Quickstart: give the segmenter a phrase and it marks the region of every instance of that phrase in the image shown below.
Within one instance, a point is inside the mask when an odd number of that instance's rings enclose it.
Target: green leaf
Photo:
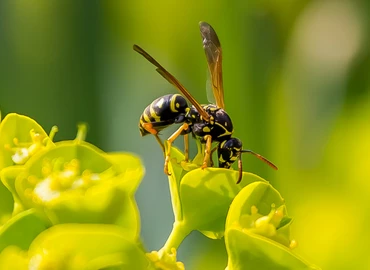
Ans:
[[[36,237],[40,233],[48,228],[50,224],[43,216],[34,209],[31,209],[20,213],[11,218],[4,226],[0,228],[0,252],[8,246],[13,245],[17,246],[23,250],[27,250],[31,243]]]
[[[225,222],[229,207],[234,198],[240,191],[245,186],[256,181],[261,182],[265,182],[265,180],[251,173],[243,172],[243,177],[241,183],[236,184],[238,177],[238,172],[230,169],[212,168],[196,169],[189,172],[182,178],[180,186],[180,193],[183,215],[183,221],[188,227],[204,232],[205,235],[212,238],[218,238],[222,237],[225,227]]]
[[[114,267],[113,269],[131,269],[135,270],[148,269],[149,262],[144,253],[131,239],[130,233],[120,226],[104,224],[62,224],[54,226],[40,234],[33,242],[29,250],[30,266],[36,269],[63,269],[67,270],[88,269],[100,269]]]

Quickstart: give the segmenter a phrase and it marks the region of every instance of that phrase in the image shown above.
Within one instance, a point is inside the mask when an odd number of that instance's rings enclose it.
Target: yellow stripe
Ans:
[[[178,96],[180,95],[178,94],[174,94],[171,98],[170,104],[170,108],[172,112],[178,112],[178,109],[177,111],[175,104],[177,95]]]
[[[227,130],[224,126],[217,122],[215,122],[215,124],[221,127],[225,130],[225,133],[222,134],[217,137],[227,136],[225,135],[230,135],[233,133],[228,131]]]
[[[154,122],[158,122],[162,119],[160,119],[161,117],[157,115],[155,111],[154,110],[153,106],[151,104],[150,109],[150,116],[156,121]]]
[[[144,115],[142,115],[146,123],[147,121],[147,123],[152,121],[150,119],[150,118],[145,112],[145,110],[143,114]]]

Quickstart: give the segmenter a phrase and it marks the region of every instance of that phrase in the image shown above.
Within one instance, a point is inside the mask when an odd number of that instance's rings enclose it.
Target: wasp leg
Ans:
[[[183,124],[183,125],[179,127],[179,129],[174,132],[168,139],[166,142],[167,143],[167,147],[165,156],[164,171],[165,174],[170,175],[168,171],[168,164],[170,160],[170,156],[171,148],[172,144],[176,139],[181,134],[183,130],[187,130],[189,127],[190,126],[186,123]]]
[[[157,126],[163,125],[164,121],[160,122],[158,122],[142,123],[143,128],[152,134],[155,138],[159,144],[164,154],[165,154],[165,150],[163,142],[161,140],[158,135],[158,130],[155,129],[156,125]]]
[[[165,156],[165,148],[163,143],[159,137],[158,134],[156,134],[154,135],[162,150]]]
[[[239,174],[238,179],[236,183],[237,184],[239,184],[242,179],[242,171],[243,173],[242,162],[241,155],[239,155],[238,160],[238,168]]]
[[[190,135],[186,134],[184,136],[184,154],[185,156],[184,161],[187,162],[189,161],[189,136]]]
[[[214,166],[213,157],[213,153],[218,149],[218,145],[220,144],[218,144],[211,150],[210,159],[210,166],[213,167]]]
[[[210,160],[211,154],[212,141],[212,137],[210,135],[206,135],[205,137],[204,135],[204,140],[206,141],[205,154],[202,166],[200,167],[203,169],[205,169],[208,165],[208,161]]]

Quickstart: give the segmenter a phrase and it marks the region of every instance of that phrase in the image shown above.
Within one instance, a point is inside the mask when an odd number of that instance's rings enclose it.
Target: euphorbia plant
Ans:
[[[199,168],[199,163],[203,158],[201,148],[195,159],[188,163],[183,162],[185,156],[174,147],[171,153],[169,184],[174,215],[173,229],[163,247],[157,251],[146,251],[140,237],[140,218],[134,195],[144,175],[144,168],[139,158],[132,153],[107,153],[85,141],[86,129],[84,125],[79,126],[76,138],[72,140],[52,142],[57,129],[53,127],[49,135],[31,118],[16,114],[8,114],[0,124],[0,193],[1,197],[0,218],[0,269],[185,269],[184,264],[176,261],[176,251],[190,231],[197,230],[212,239],[224,237],[229,258],[228,266],[220,266],[220,269],[312,269],[319,269],[303,261],[290,250],[296,245],[289,232],[292,221],[287,215],[286,207],[280,194],[265,180],[253,174],[244,172],[242,183],[236,184],[238,172],[228,169],[208,168],[204,170]]]

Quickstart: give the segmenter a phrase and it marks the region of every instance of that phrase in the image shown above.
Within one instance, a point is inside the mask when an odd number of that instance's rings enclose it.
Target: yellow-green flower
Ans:
[[[102,269],[121,269],[144,270],[154,270],[150,262],[145,255],[144,251],[140,249],[135,241],[133,241],[129,232],[120,226],[108,224],[63,224],[56,225],[42,232],[32,241],[27,252],[14,245],[6,247],[0,254],[0,269],[29,270],[46,270],[50,269],[57,270]]]
[[[21,212],[22,206],[15,191],[14,177],[18,174],[20,168],[31,158],[41,152],[54,147],[52,140],[57,131],[57,127],[53,127],[49,137],[41,126],[34,120],[26,116],[13,113],[9,113],[0,123],[0,176],[1,180],[0,185],[0,196],[2,201],[0,205],[0,225],[5,223],[9,219],[11,218],[13,212]],[[4,171],[11,167],[15,168],[9,171]]]
[[[134,235],[138,235],[139,229],[139,215],[134,197],[134,193],[143,176],[143,169],[140,159],[130,154],[121,153],[117,154],[107,154],[88,143],[76,140],[72,141],[65,141],[56,143],[55,147],[30,160],[16,177],[15,182],[16,191],[23,205],[27,208],[43,209],[53,224],[66,223],[101,223],[118,224],[131,229]]]
[[[287,215],[284,199],[281,196],[270,184],[261,182],[256,182],[248,185],[236,196],[230,207],[226,222],[225,237],[225,241],[228,254],[228,266],[227,270],[272,269],[319,269],[319,268],[306,262],[291,250],[296,246],[296,241],[290,239],[290,228],[292,220]]]
[[[0,122],[0,170],[3,168],[14,165],[23,165],[34,155],[41,151],[45,150],[50,147],[54,147],[52,141],[54,136],[57,131],[57,127],[53,127],[49,137],[42,127],[34,120],[26,116],[14,113],[10,113]]]

